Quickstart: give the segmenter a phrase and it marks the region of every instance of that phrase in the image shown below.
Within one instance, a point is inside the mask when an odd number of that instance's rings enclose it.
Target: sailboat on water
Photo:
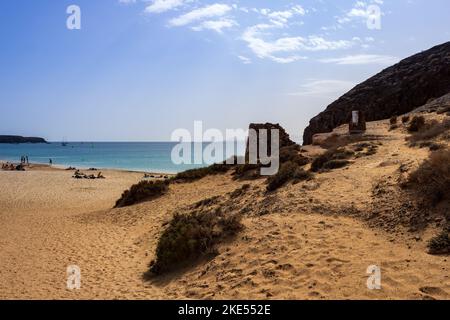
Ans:
[[[65,147],[68,145],[66,138],[63,138],[61,144],[64,148]]]

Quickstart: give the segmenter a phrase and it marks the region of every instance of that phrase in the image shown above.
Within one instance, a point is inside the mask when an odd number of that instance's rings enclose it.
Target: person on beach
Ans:
[[[29,159],[27,155],[26,158],[26,164],[29,165]]]
[[[50,157],[49,162],[49,164],[52,165],[52,159]]]

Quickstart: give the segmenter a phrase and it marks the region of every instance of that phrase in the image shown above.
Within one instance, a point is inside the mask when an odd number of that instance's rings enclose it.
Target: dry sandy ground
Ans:
[[[371,192],[373,183],[381,178],[393,175],[401,163],[418,163],[427,156],[427,150],[407,148],[402,133],[388,133],[386,122],[370,123],[369,131],[387,136],[377,154],[356,160],[350,167],[318,175],[315,180],[285,187],[273,196],[274,201],[265,215],[247,214],[243,221],[246,228],[236,238],[220,246],[218,255],[212,259],[199,262],[189,268],[152,281],[145,281],[141,278],[153,256],[157,240],[164,224],[178,208],[217,195],[223,196],[248,182],[233,181],[230,176],[208,177],[195,183],[171,185],[169,193],[161,198],[127,208],[111,209],[123,190],[142,178],[142,174],[111,171],[104,171],[105,180],[76,180],[71,178],[71,172],[38,168],[27,172],[0,172],[0,299],[7,299],[251,299],[450,299],[449,257],[427,255],[425,247],[434,230],[424,232],[419,240],[410,240],[414,236],[407,233],[393,235],[377,229],[371,229],[361,221],[335,212],[327,214],[318,203],[336,207],[353,205],[360,208],[371,205]],[[80,290],[67,290],[66,285],[66,269],[68,265],[79,265],[82,276]],[[370,265],[379,265],[382,273],[382,290],[368,290],[366,269]],[[262,191],[253,196],[234,199],[242,207],[249,203],[265,205]],[[251,181],[252,190],[263,190],[264,181]]]

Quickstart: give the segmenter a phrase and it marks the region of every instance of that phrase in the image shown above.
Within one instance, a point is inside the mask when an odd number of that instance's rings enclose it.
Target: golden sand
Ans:
[[[125,208],[111,209],[124,189],[140,180],[144,174],[104,170],[105,180],[77,180],[71,178],[72,172],[39,166],[24,172],[0,171],[0,299],[206,299],[422,299],[427,298],[450,299],[449,258],[444,256],[433,256],[426,253],[426,242],[436,230],[428,230],[413,242],[410,234],[396,235],[368,227],[362,220],[341,214],[321,212],[314,205],[320,202],[332,206],[351,205],[362,208],[370,204],[371,189],[375,181],[394,174],[400,163],[412,162],[416,165],[428,155],[427,150],[407,148],[402,133],[389,133],[387,121],[371,123],[369,127],[374,133],[385,135],[387,139],[376,155],[356,160],[350,167],[319,175],[314,181],[287,186],[277,192],[275,200],[280,210],[274,210],[263,216],[247,215],[243,221],[246,228],[233,240],[218,247],[219,254],[211,260],[202,261],[190,267],[152,281],[146,281],[141,278],[153,257],[158,237],[172,214],[179,208],[216,195],[221,196],[242,186],[243,182],[233,180],[230,176],[208,177],[190,184],[172,184],[168,194],[158,199]],[[380,266],[382,274],[382,290],[369,290],[366,285],[367,277],[366,270],[369,265]],[[77,264],[81,270],[81,288],[77,290],[66,289],[66,267]],[[264,180],[249,181],[253,188],[264,188]],[[238,201],[260,202],[264,200],[262,196]]]

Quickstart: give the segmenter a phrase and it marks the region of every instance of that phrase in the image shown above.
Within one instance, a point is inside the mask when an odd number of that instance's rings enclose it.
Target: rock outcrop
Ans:
[[[267,146],[268,154],[271,154],[270,146],[271,138],[271,134],[270,134],[272,129],[278,129],[279,131],[279,148],[295,145],[296,143],[291,140],[288,133],[278,124],[274,124],[270,123],[260,124],[253,123],[249,125],[249,130],[255,130],[258,136],[259,137],[259,130],[264,129],[268,130],[267,131],[267,140],[268,144]],[[249,151],[248,144],[249,143],[247,140],[246,155],[246,159],[248,159],[248,155]],[[259,138],[258,139],[257,154],[259,154]]]
[[[47,143],[47,141],[45,139],[37,137],[28,137],[16,136],[4,135],[0,135],[0,143],[7,143],[11,144],[24,143]]]
[[[304,132],[303,139],[303,144],[311,144],[313,134],[329,132],[339,125],[349,122],[352,110],[359,110],[365,113],[367,122],[389,118],[395,115],[401,115],[425,104],[431,99],[440,97],[450,92],[450,42],[448,42],[412,56],[403,60],[397,64],[386,69],[354,88],[327,107],[325,111],[313,118]]]

